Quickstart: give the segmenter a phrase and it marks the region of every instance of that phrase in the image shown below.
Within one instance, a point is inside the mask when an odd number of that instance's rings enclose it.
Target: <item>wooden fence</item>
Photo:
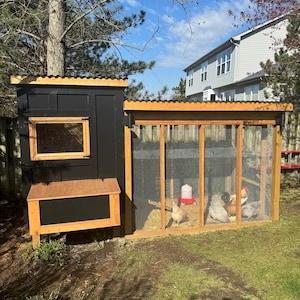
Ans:
[[[17,119],[14,119],[1,117],[0,120],[0,201],[7,200],[17,200],[21,198],[21,193],[22,175],[20,161],[21,154],[20,153],[20,139],[19,139]]]
[[[21,198],[22,180],[22,176],[20,160],[21,155],[20,150],[20,142],[18,132],[18,123],[17,119],[4,118],[0,118],[0,200],[17,200]],[[282,150],[300,150],[300,113],[285,113],[285,125],[283,131],[283,135]],[[166,130],[167,135],[172,135],[172,139],[186,140],[192,140],[198,137],[198,132],[195,126],[184,127],[184,125],[180,125],[176,131]],[[158,126],[148,126],[143,133],[138,129],[135,133],[138,137],[141,133],[146,141],[158,141],[159,133]],[[218,135],[214,137],[218,139],[225,133],[218,130],[214,132],[214,128],[212,125],[210,132],[207,132],[211,135]],[[166,140],[171,137],[166,136]]]

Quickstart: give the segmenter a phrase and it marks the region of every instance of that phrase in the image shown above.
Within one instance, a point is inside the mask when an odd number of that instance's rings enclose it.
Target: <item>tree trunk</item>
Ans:
[[[47,42],[47,76],[64,76],[64,60],[65,62],[64,56],[65,52],[64,45],[62,41],[62,37],[64,29],[65,18],[65,14],[64,9],[63,0],[49,0],[49,34]]]

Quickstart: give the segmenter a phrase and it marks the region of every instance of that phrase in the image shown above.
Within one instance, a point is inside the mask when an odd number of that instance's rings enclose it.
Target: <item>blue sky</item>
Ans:
[[[228,9],[238,12],[243,10],[246,6],[247,0],[198,0],[199,5],[191,4],[186,12],[178,5],[173,5],[173,0],[121,0],[120,2],[124,5],[126,14],[137,12],[142,9],[146,12],[146,20],[143,25],[133,30],[125,36],[123,42],[131,46],[131,48],[121,49],[122,57],[129,60],[143,60],[147,62],[155,59],[156,65],[153,70],[146,71],[143,75],[130,76],[129,81],[134,78],[138,82],[142,81],[147,91],[155,93],[166,85],[170,88],[167,97],[168,99],[173,93],[171,89],[179,84],[180,78],[186,78],[183,69],[220,44],[230,37],[246,29],[233,27],[234,20],[228,16]]]

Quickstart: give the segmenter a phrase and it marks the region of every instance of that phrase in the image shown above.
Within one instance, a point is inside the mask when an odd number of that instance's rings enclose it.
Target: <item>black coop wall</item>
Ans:
[[[23,186],[22,191],[22,197],[25,201],[31,185],[37,183],[46,183],[70,180],[106,178],[117,178],[119,184],[122,192],[124,189],[124,145],[123,114],[124,86],[98,86],[80,85],[30,84],[20,82],[16,87],[18,100],[19,114],[19,125],[21,152],[22,182]],[[30,156],[29,125],[29,117],[83,117],[89,119],[90,147],[90,153],[89,157],[75,159],[39,160],[33,161]]]

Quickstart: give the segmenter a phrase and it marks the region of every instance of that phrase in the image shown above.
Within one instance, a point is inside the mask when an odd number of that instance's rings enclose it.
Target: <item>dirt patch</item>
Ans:
[[[101,243],[93,231],[73,233],[54,237],[63,241],[66,246],[66,251],[64,252],[62,265],[56,262],[40,262],[33,266],[31,262],[24,260],[23,255],[30,244],[31,239],[28,233],[28,228],[24,225],[23,212],[16,204],[6,203],[0,203],[0,299],[6,300],[11,299],[23,299],[27,296],[38,295],[48,295],[52,292],[59,291],[59,300],[88,299],[146,299],[151,297],[156,291],[159,278],[169,265],[176,262],[181,265],[192,266],[197,270],[204,270],[208,275],[212,275],[224,283],[225,288],[218,290],[212,290],[202,293],[191,295],[189,299],[230,299],[234,300],[245,299],[245,295],[251,295],[260,300],[257,290],[248,286],[241,277],[232,270],[219,263],[194,254],[178,243],[178,239],[158,239],[138,241],[125,241],[121,238],[109,242]],[[136,251],[147,254],[147,260],[143,261],[142,269],[133,269],[126,277],[124,266],[131,266],[126,253]]]
[[[155,291],[157,281],[162,271],[166,269],[169,264],[175,262],[204,270],[208,273],[216,276],[228,285],[227,291],[211,291],[205,294],[193,295],[190,299],[242,299],[239,295],[244,294],[256,295],[256,290],[248,288],[238,275],[218,263],[193,255],[171,240],[156,239],[150,242],[127,241],[125,245],[120,239],[102,244],[92,239],[96,237],[90,232],[72,233],[66,236],[58,236],[57,239],[63,239],[67,246],[63,259],[62,267],[56,262],[40,262],[33,266],[22,257],[27,248],[30,244],[31,240],[23,220],[23,211],[17,206],[9,203],[1,204],[0,214],[1,218],[0,228],[1,232],[0,269],[0,299],[22,299],[30,295],[48,295],[52,292],[59,290],[60,299],[146,299]],[[123,254],[125,250],[146,252],[152,258],[144,263],[143,273],[133,271],[128,277],[119,276],[119,270],[127,263],[126,258]]]

